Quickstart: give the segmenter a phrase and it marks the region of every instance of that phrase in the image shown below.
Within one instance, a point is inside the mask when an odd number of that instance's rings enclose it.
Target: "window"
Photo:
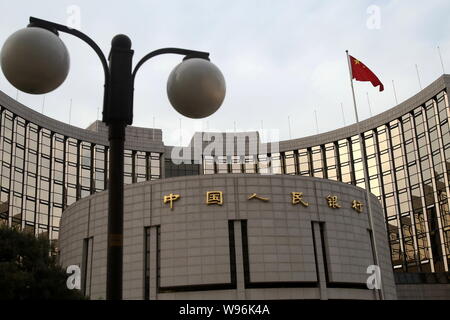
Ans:
[[[322,151],[321,146],[312,147],[311,151],[312,155],[312,156],[313,176],[322,178],[324,177],[323,166],[323,162]]]
[[[134,170],[135,174],[133,178],[133,182],[142,182],[148,180],[147,175],[148,177],[147,170],[147,156],[145,152],[140,151],[136,151],[134,155],[135,170],[134,168]]]
[[[218,156],[217,159],[217,173],[228,173],[228,161],[227,156]]]
[[[245,162],[244,167],[245,173],[256,173],[256,165],[255,156],[251,155],[247,155],[246,157],[245,155]]]
[[[149,160],[150,176],[150,180],[153,180],[160,179],[160,174],[161,176],[160,169],[161,171],[160,164],[160,159],[161,155],[159,153],[155,153],[151,152],[150,154],[149,152]],[[194,164],[197,166],[193,167],[194,172],[196,169],[198,173],[193,173],[196,174],[200,174],[200,165],[198,164]]]
[[[275,153],[271,155],[271,161],[272,173],[275,174],[282,174],[281,158],[280,153]]]
[[[234,173],[242,173],[242,157],[240,156],[232,156],[231,159],[231,172]],[[259,161],[260,163],[260,167],[265,166],[264,168],[267,168],[268,164],[267,156],[263,156],[259,155],[260,159]]]
[[[265,154],[263,155],[258,155],[258,172],[263,175],[266,174],[270,174],[271,172],[270,161],[269,157]],[[234,171],[233,172],[234,174]]]
[[[204,156],[203,161],[203,168],[204,174],[213,174],[215,173],[215,169],[214,158],[213,156]],[[167,161],[168,159],[166,157],[166,171],[167,169]],[[167,170],[166,172],[166,178],[167,176]]]
[[[296,170],[295,155],[293,151],[288,151],[284,153],[285,161],[285,168],[286,172],[285,173],[290,175],[294,175],[296,174]]]
[[[306,149],[302,149],[298,151],[298,159],[300,171],[300,175],[307,176],[311,176],[311,171],[309,157],[308,150]]]
[[[330,143],[325,145],[325,154],[327,175],[328,179],[335,180],[337,180],[337,164],[336,160],[335,147],[333,143]]]
[[[165,176],[166,178],[182,176],[186,176],[199,175],[200,173],[200,166],[199,164],[195,164],[187,163],[176,164],[172,162],[172,159],[166,158],[165,161]]]
[[[94,155],[93,159],[94,163],[94,177],[93,175],[94,183],[94,191],[97,192],[101,191],[106,189],[106,169],[105,171],[106,163],[106,157],[105,148],[106,147],[98,145],[94,147]]]
[[[133,158],[133,151],[129,150],[125,150],[124,153],[124,182],[125,184],[129,184],[133,183],[133,173],[134,175],[133,168],[134,163]]]

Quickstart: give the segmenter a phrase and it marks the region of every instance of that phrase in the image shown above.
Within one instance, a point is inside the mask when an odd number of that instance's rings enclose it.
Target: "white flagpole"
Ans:
[[[289,139],[292,139],[291,130],[290,116],[288,116],[288,125],[289,135]]]
[[[99,120],[100,109],[98,106],[97,111],[97,118],[96,125],[96,129],[98,132]]]
[[[265,140],[266,138],[266,134],[265,136],[264,129],[263,120],[260,120],[261,124],[261,132],[260,130],[261,134],[261,142],[263,141],[267,141]]]
[[[181,118],[179,118],[179,122],[180,138],[180,146],[182,146],[182,122]]]
[[[398,101],[397,97],[396,90],[394,82],[394,80],[392,80],[393,89],[395,101],[396,101],[396,105],[398,105]]]
[[[442,70],[443,70],[443,74],[445,74],[445,70],[442,57],[441,53],[440,48],[438,45],[437,48],[441,64]]]
[[[155,116],[153,116],[153,120],[152,131],[152,138],[154,141],[155,126]]]
[[[72,103],[72,98],[70,99],[69,114],[69,126],[71,123],[71,117]]]
[[[420,90],[422,90],[422,86],[419,72],[418,66],[419,65],[415,64],[416,71],[418,79]]]
[[[314,110],[315,119],[316,127],[316,131],[318,135],[319,133],[319,129],[318,125],[317,112],[318,111]]]
[[[371,203],[370,199],[370,187],[366,165],[363,164],[364,179],[365,181],[366,197],[370,227],[372,231],[371,235],[374,248],[375,258],[375,262],[379,267],[379,260],[376,240],[375,235],[375,230],[373,222],[372,213]],[[351,64],[349,55],[346,49],[347,60],[349,69],[349,73],[353,99],[356,122],[357,131],[359,138],[361,154],[364,164],[364,159],[367,159],[366,154],[363,143],[363,135],[360,128],[359,120],[355,95],[353,83],[353,78]],[[380,293],[380,298],[384,301],[383,282],[381,280]]]
[[[369,98],[368,92],[366,92],[367,99],[369,110],[370,117],[372,117],[372,113],[371,106]]]
[[[346,124],[344,112],[343,104],[341,101],[340,106],[341,104],[341,110],[342,112],[344,127]]]
[[[45,100],[46,95],[43,95],[42,109],[41,113],[44,114]]]

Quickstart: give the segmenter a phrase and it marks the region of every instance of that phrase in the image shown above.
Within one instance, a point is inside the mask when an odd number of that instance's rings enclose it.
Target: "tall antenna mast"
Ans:
[[[394,80],[392,80],[392,81],[394,96],[396,104],[397,105],[398,105],[398,101],[397,97],[396,90],[394,82]]]
[[[319,134],[318,120],[317,116],[317,112],[318,111],[314,110],[315,117],[316,129],[317,134]]]
[[[438,45],[437,48],[439,56],[442,69],[443,73],[444,74],[445,74],[445,70],[442,57],[441,53],[440,48]]]
[[[72,98],[70,99],[69,114],[69,126],[71,123],[71,117],[72,103]]]
[[[416,71],[418,79],[420,90],[422,90],[422,86],[419,72],[418,66],[419,65],[415,64]]]
[[[372,113],[370,101],[369,96],[367,91],[366,93],[368,104],[370,117],[372,117]]]
[[[342,102],[340,103],[342,114],[344,126],[346,125],[345,116],[344,112],[343,103]]]

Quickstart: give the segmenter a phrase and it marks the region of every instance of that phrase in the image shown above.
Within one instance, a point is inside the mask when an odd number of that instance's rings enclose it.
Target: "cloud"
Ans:
[[[289,139],[287,116],[291,119],[293,138],[316,134],[314,110],[317,110],[320,133],[343,126],[340,102],[344,104],[344,114],[347,124],[354,120],[345,50],[360,59],[376,73],[385,86],[385,91],[380,93],[368,83],[355,82],[356,95],[361,119],[370,117],[367,99],[368,92],[373,115],[395,106],[392,85],[394,79],[400,102],[419,90],[415,64],[419,67],[422,86],[426,86],[442,74],[436,46],[440,45],[445,65],[450,69],[450,38],[447,31],[450,23],[446,16],[450,9],[449,1],[341,1],[337,2],[301,1],[265,1],[257,0],[239,1],[138,1],[130,3],[106,1],[48,1],[32,2],[19,0],[11,3],[1,2],[0,9],[4,13],[0,26],[0,44],[15,30],[25,26],[30,15],[62,23],[67,20],[67,6],[74,4],[80,6],[82,31],[90,35],[108,55],[111,38],[119,32],[129,35],[133,43],[135,62],[149,51],[162,47],[173,46],[209,51],[213,62],[223,71],[227,82],[227,95],[221,110],[200,122],[180,117],[169,104],[165,91],[167,78],[172,68],[182,60],[180,56],[164,56],[148,62],[140,71],[136,79],[135,92],[135,126],[152,127],[154,117],[156,126],[163,129],[165,144],[179,145],[179,119],[182,118],[183,144],[187,143],[194,131],[207,127],[219,131],[234,130],[234,123],[241,130],[260,128],[262,120],[265,128],[279,129],[281,139]],[[64,122],[68,122],[70,98],[73,102],[71,123],[80,127],[86,127],[97,118],[97,110],[101,108],[103,83],[101,67],[95,54],[77,39],[62,35],[71,55],[72,66],[67,80],[61,87],[46,96],[45,114]],[[380,8],[380,29],[367,29],[367,8],[374,4]],[[19,93],[19,100],[39,112],[42,108],[42,97]],[[0,75],[0,89],[14,98],[17,91]]]

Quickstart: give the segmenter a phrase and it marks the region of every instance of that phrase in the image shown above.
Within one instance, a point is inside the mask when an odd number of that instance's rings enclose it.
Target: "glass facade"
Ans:
[[[204,157],[203,166],[203,174],[228,173],[266,173],[310,176],[335,180],[365,188],[364,165],[368,173],[370,191],[379,198],[383,206],[386,218],[393,265],[396,271],[421,272],[436,272],[449,271],[450,255],[450,221],[449,204],[450,154],[449,104],[446,91],[442,91],[424,104],[415,108],[408,113],[383,125],[362,133],[366,157],[363,159],[358,135],[316,146],[270,154],[259,154],[256,161],[250,156],[246,156],[243,162],[233,156],[228,166],[222,157]]]
[[[106,189],[107,185],[108,159],[108,146],[96,144],[88,141],[83,141],[48,130],[14,114],[2,106],[0,110],[0,224],[6,224],[19,227],[35,234],[45,234],[53,241],[58,239],[59,223],[63,210],[77,200]],[[134,150],[125,150],[125,183],[133,183],[148,180],[159,179],[161,174],[160,153]]]
[[[422,272],[448,272],[450,260],[450,214],[449,210],[450,150],[450,112],[447,92],[445,88],[422,105],[412,107],[409,111],[397,118],[362,133],[365,156],[363,160],[359,135],[355,135],[313,146],[299,146],[293,149],[255,155],[214,156],[204,156],[201,164],[174,164],[168,155],[161,151],[157,152],[127,149],[124,155],[124,181],[128,184],[155,179],[204,174],[232,173],[301,175],[335,180],[365,188],[364,165],[367,169],[370,190],[381,202],[385,215],[393,265],[395,271]],[[58,238],[59,222],[64,209],[79,199],[106,189],[108,173],[108,146],[80,139],[44,128],[11,112],[5,104],[0,107],[0,224],[7,224],[20,227],[36,234],[46,234],[52,241]]]

